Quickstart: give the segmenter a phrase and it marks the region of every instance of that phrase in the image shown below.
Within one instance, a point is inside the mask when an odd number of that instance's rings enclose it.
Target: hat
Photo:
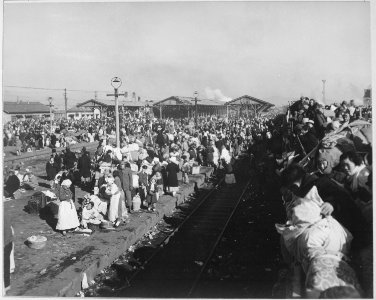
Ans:
[[[153,162],[155,163],[159,163],[160,161],[158,157],[154,157]]]
[[[303,124],[307,123],[309,120],[309,118],[303,118],[302,120]]]
[[[314,121],[312,120],[308,120],[308,123],[314,124]]]
[[[67,179],[63,180],[64,181],[60,184],[63,186],[69,186],[67,187],[71,186],[72,182],[70,181],[72,180]]]

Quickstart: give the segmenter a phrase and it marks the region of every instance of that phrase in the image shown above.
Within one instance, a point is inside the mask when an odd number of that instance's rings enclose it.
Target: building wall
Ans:
[[[10,121],[11,121],[11,115],[4,112],[3,113],[3,124],[5,124]]]
[[[68,119],[72,119],[77,120],[84,118],[88,118],[89,119],[93,118],[93,112],[68,112]]]
[[[4,112],[3,113],[3,124],[4,124],[10,121],[15,120],[24,120],[33,118],[34,119],[39,119],[43,117],[43,115],[49,116],[47,115],[49,114],[8,114]]]

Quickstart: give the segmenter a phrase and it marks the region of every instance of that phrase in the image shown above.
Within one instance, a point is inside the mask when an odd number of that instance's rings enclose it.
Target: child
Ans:
[[[86,229],[87,228],[87,224],[91,223],[92,224],[100,224],[103,219],[103,217],[94,206],[94,202],[92,201],[91,201],[85,205],[82,212],[82,218],[81,223],[82,227]]]
[[[151,211],[149,210],[155,211],[156,209],[156,203],[158,202],[160,195],[164,194],[163,189],[163,181],[162,176],[160,172],[156,172],[156,174],[151,178],[150,183],[150,192],[151,196],[148,205],[149,205],[148,210]]]
[[[149,186],[149,177],[147,173],[147,166],[145,165],[143,165],[138,175],[139,175],[139,191],[142,203],[146,206],[148,206],[144,204],[147,204],[150,200],[147,199],[150,198],[149,191],[150,187]]]
[[[190,174],[191,168],[189,161],[187,157],[187,156],[184,155],[182,156],[183,160],[183,164],[181,168],[182,173],[182,177],[183,183],[189,183],[189,179],[188,174]]]

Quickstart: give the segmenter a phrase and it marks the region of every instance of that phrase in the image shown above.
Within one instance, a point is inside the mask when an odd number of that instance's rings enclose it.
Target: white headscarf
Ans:
[[[67,187],[71,186],[72,182],[70,181],[72,180],[67,179],[63,180],[64,181],[60,184],[63,186],[69,186]]]

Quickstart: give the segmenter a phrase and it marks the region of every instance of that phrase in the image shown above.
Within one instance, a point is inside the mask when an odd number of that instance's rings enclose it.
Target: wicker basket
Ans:
[[[47,238],[43,236],[32,236],[27,239],[27,244],[30,248],[35,249],[41,249],[45,246],[47,242]]]
[[[46,204],[47,200],[45,195],[41,192],[37,192],[32,195],[30,200],[28,202],[27,209],[30,214],[38,214],[40,210],[46,206]]]

